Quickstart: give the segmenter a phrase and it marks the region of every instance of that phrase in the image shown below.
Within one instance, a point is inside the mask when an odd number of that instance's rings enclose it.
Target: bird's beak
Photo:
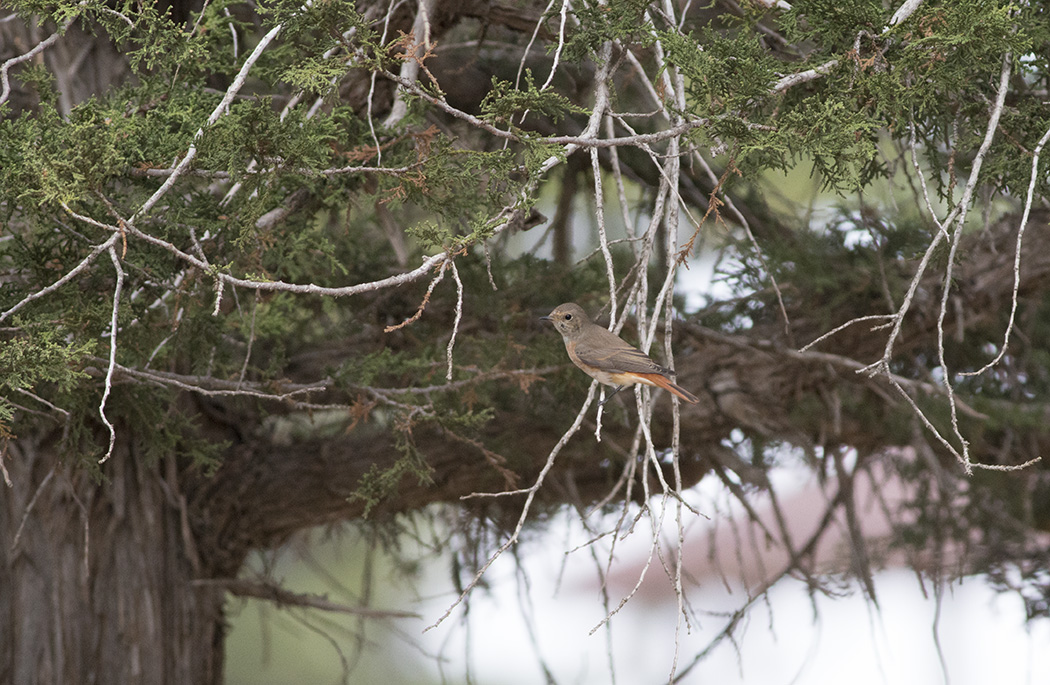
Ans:
[[[545,315],[545,316],[538,317],[540,318],[540,320],[546,321],[550,321],[551,319],[551,317]]]

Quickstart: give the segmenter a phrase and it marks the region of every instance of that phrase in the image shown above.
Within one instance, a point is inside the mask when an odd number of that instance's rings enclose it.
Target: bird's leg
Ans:
[[[598,406],[603,406],[612,399],[613,396],[626,386],[619,385],[604,399],[600,402],[599,402]]]

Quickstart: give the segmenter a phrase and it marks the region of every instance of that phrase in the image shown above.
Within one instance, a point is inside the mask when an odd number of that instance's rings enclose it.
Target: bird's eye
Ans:
[[[567,314],[564,315],[564,319],[567,321],[572,319],[572,314],[567,313]]]

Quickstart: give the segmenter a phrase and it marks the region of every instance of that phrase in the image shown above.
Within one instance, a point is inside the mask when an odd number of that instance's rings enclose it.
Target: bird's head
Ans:
[[[585,311],[578,305],[574,303],[568,303],[557,306],[549,315],[540,318],[543,320],[550,321],[564,338],[568,340],[576,336],[589,321]]]

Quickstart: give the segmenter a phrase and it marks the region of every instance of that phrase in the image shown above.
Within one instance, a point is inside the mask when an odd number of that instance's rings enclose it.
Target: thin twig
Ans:
[[[245,357],[238,378],[238,384],[243,383],[251,357],[254,343],[256,336],[256,321],[260,300],[259,292],[256,290],[254,301],[252,307],[252,313],[249,330],[248,340],[246,346]]]
[[[1018,230],[1014,256],[1013,271],[1014,278],[1011,295],[1011,306],[1008,323],[1005,330],[1002,344],[996,357],[978,370],[969,372],[960,372],[964,376],[975,376],[983,374],[1002,360],[1008,349],[1011,333],[1014,327],[1016,313],[1018,305],[1018,294],[1020,282],[1020,267],[1023,237],[1027,226],[1038,176],[1039,159],[1043,148],[1050,139],[1050,129],[1048,129],[1040,139],[1033,153],[1032,168],[1023,211]]]
[[[196,156],[197,152],[196,142],[204,135],[204,130],[215,124],[228,110],[230,104],[245,83],[249,72],[265,50],[276,38],[283,28],[283,24],[278,24],[262,37],[235,77],[219,103],[214,109],[203,126],[198,129],[186,152],[165,181],[140,207],[127,222],[131,225],[141,217],[147,215],[161,198],[172,188],[176,181],[188,168]]]
[[[832,59],[817,67],[806,71],[788,75],[782,78],[775,83],[771,90],[775,93],[780,93],[794,86],[821,78],[839,65],[839,59]]]
[[[17,547],[29,516],[34,508],[40,495],[54,476],[56,467],[53,465],[36,489],[24,511],[9,550],[13,552]]]
[[[43,404],[54,411],[64,416],[67,421],[71,416],[70,412],[55,405],[49,401],[23,388],[16,388],[14,390]]]
[[[602,186],[602,177],[597,148],[591,148],[590,155],[594,182],[595,204],[595,215],[600,249],[605,261],[606,273],[610,296],[609,306],[611,311],[611,319],[615,322],[617,314],[616,282],[615,278],[613,257],[609,248],[609,242],[605,223],[604,198]]]
[[[119,228],[108,226],[103,227],[114,232],[109,239],[93,248],[91,252],[76,266],[55,282],[48,286],[27,296],[7,310],[0,314],[0,322],[15,313],[28,304],[57,290],[84,271],[101,253],[110,249],[120,237]]]
[[[453,351],[463,313],[463,299],[464,289],[454,259],[449,263],[457,288],[457,298],[455,312],[455,317],[452,331],[446,352],[447,362],[447,370],[446,379],[451,382],[453,378]]]
[[[500,494],[525,494],[526,498],[516,525],[507,540],[489,556],[457,598],[435,622],[425,628],[424,633],[437,627],[447,619],[459,604],[461,604],[477,585],[494,562],[505,552],[518,541],[536,495],[555,462],[558,455],[580,428],[595,394],[596,383],[592,383],[588,396],[572,424],[548,455],[547,459],[532,485],[527,489]],[[481,496],[481,493],[473,493],[463,499],[473,496]]]
[[[569,0],[562,0],[561,7],[559,13],[559,28],[557,44],[553,58],[553,62],[548,76],[540,90],[545,90],[550,86],[552,82],[560,62],[561,55],[566,41],[566,28],[567,22],[571,8]],[[538,31],[540,24],[537,24]],[[520,76],[520,67],[519,69],[519,78]]]
[[[944,344],[944,321],[947,314],[956,255],[961,239],[970,202],[979,178],[980,169],[994,139],[1009,87],[1009,80],[1012,69],[1012,55],[1008,52],[1003,54],[998,94],[990,116],[984,139],[973,161],[969,178],[959,203],[960,210],[956,221],[945,269],[943,288],[937,328],[938,360],[943,372],[943,382],[948,395],[953,431],[963,450],[959,460],[968,476],[972,471],[970,466],[969,445],[959,426],[951,373],[945,359]]]
[[[297,174],[308,177],[326,177],[368,173],[383,174],[395,176],[417,171],[425,162],[417,162],[406,166],[389,168],[374,166],[364,166],[356,165],[330,168],[318,170],[305,167],[291,167],[283,165],[278,158],[273,166],[261,167],[253,167],[237,173],[245,176],[268,175],[278,171]],[[224,170],[192,169],[182,172],[183,175],[220,180],[229,180],[236,175]],[[136,169],[131,171],[131,176],[154,177],[170,177],[175,171],[176,167],[168,168],[154,168]]]
[[[0,66],[0,104],[6,102],[10,96],[11,89],[9,78],[9,70],[18,64],[31,60],[55,43],[73,23],[77,15],[70,17],[63,23],[62,27],[38,43],[27,52],[7,60]],[[81,2],[80,7],[87,3]]]
[[[330,380],[326,379],[310,384],[286,384],[287,392],[265,392],[255,388],[273,387],[269,384],[249,384],[247,389],[241,381],[230,381],[204,376],[191,376],[153,370],[149,371],[134,369],[116,363],[113,368],[122,375],[164,386],[169,386],[207,396],[239,396],[280,401],[287,401],[299,395],[327,390]],[[208,383],[211,387],[203,384]]]
[[[328,287],[311,284],[297,284],[280,281],[260,281],[238,278],[220,271],[210,270],[208,264],[197,257],[182,250],[171,243],[148,234],[129,223],[125,222],[128,234],[168,251],[184,261],[205,271],[211,271],[212,275],[230,285],[261,291],[278,291],[336,297],[345,297],[410,283],[426,275],[435,268],[444,264],[451,257],[446,251],[424,259],[423,264],[415,270],[398,274],[376,281],[342,287]],[[108,230],[119,231],[117,227],[103,223],[74,211],[62,202],[63,207],[75,218],[89,224]],[[494,228],[494,235],[500,233],[509,225],[509,221]]]
[[[398,324],[386,326],[384,332],[389,333],[409,325],[419,319],[430,300],[432,294],[436,286],[443,280],[446,270],[449,265],[453,264],[453,260],[448,260],[442,264],[436,277],[432,279],[422,300],[415,313]]]
[[[819,343],[846,328],[851,326],[856,323],[866,321],[891,319],[895,316],[889,314],[885,315],[868,315],[859,317],[855,317],[818,337],[809,343],[799,348],[798,352],[803,353]]]
[[[0,474],[2,476],[7,487],[12,488],[14,486],[9,473],[4,462],[8,454],[8,449],[10,437],[3,439],[3,445],[0,449]]]
[[[191,585],[218,588],[240,597],[248,597],[270,601],[282,607],[293,606],[374,618],[422,618],[418,613],[395,610],[385,610],[368,607],[351,606],[333,601],[324,596],[308,593],[299,593],[293,592],[273,583],[230,578],[202,578],[191,581]]]
[[[109,444],[106,453],[100,458],[99,463],[103,463],[109,459],[113,452],[116,439],[116,433],[115,428],[106,415],[106,404],[112,389],[113,374],[116,366],[116,360],[118,325],[119,303],[125,275],[115,248],[111,246],[108,251],[116,272],[116,283],[114,289],[110,328],[110,348],[108,364],[105,376],[104,389],[98,410],[102,420],[109,432]]]

